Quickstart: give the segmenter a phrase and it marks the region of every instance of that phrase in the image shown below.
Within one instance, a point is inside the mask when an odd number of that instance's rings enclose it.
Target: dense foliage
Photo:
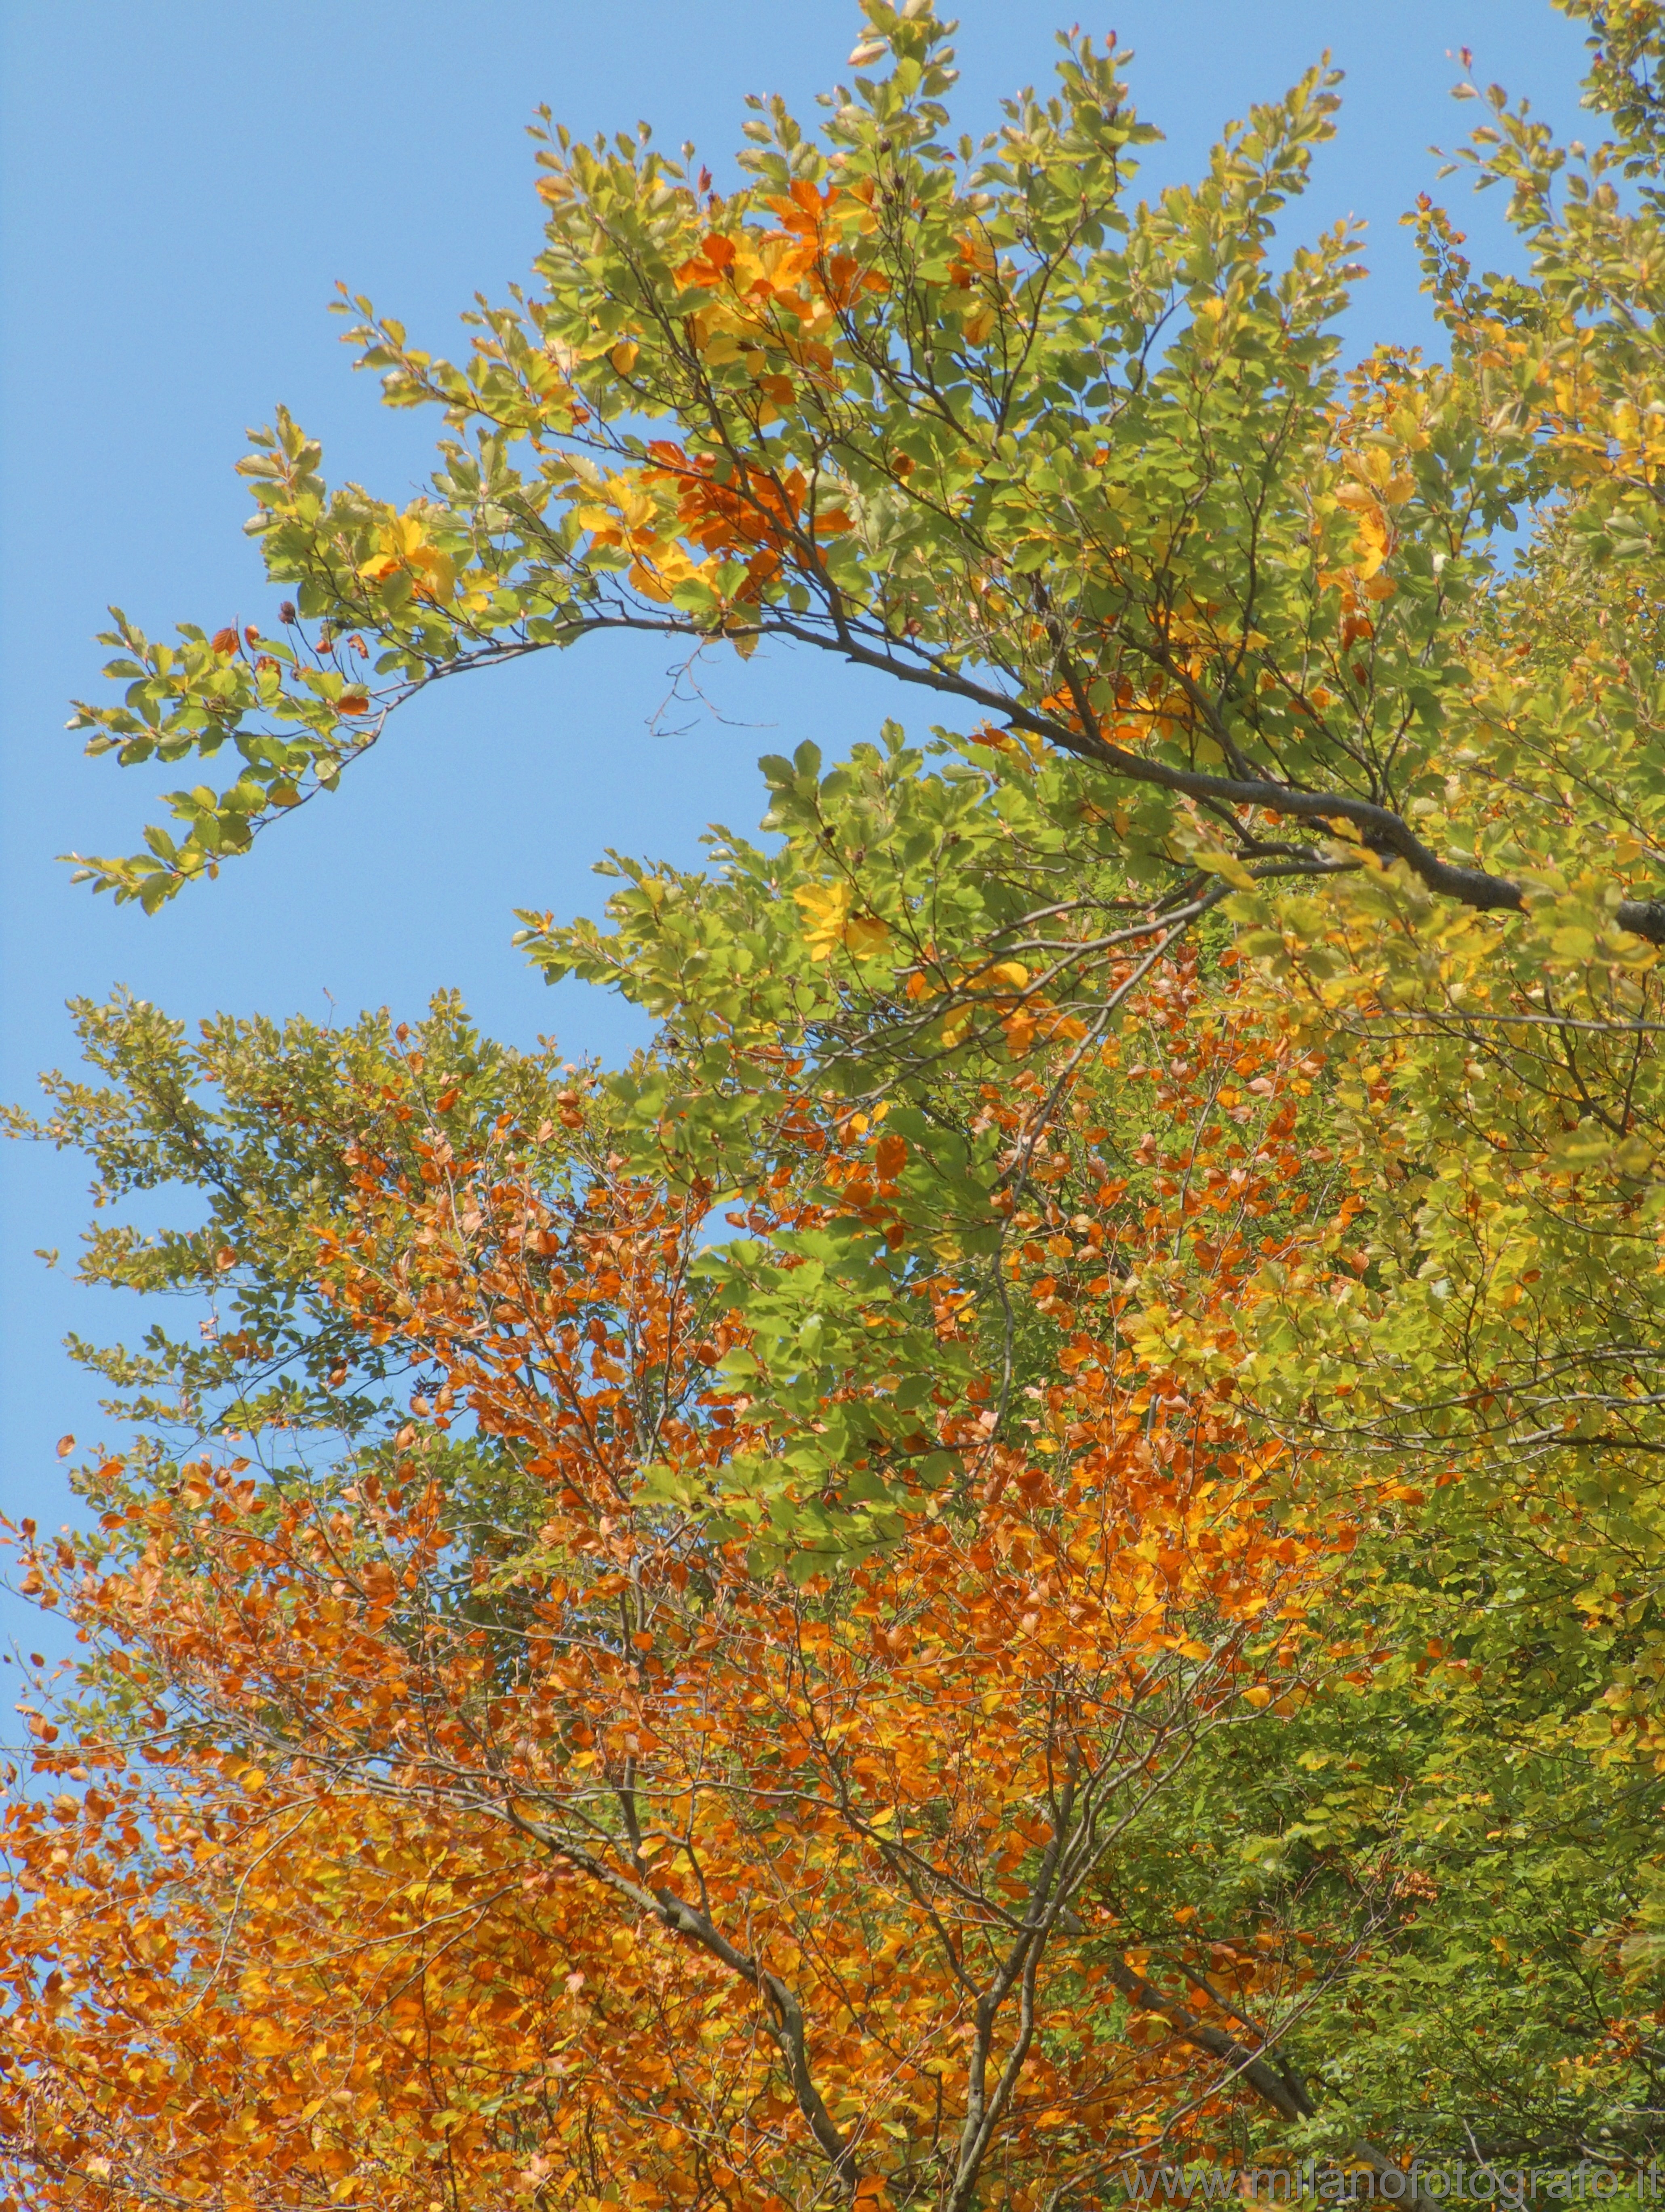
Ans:
[[[949,29],[920,1],[866,0],[867,31],[818,138],[760,105],[736,193],[640,141],[542,141],[546,251],[455,366],[360,299],[342,302],[390,404],[443,410],[439,468],[408,507],[324,482],[320,450],[285,416],[245,461],[282,635],[185,625],[171,647],[119,623],[121,700],[80,719],[123,762],[235,756],[233,780],[181,793],[140,856],[86,862],[94,884],[152,908],[336,782],[423,684],[625,627],[748,655],[765,636],[843,656],[942,702],[956,728],[770,762],[766,845],[717,832],[704,872],[617,858],[605,927],[524,916],[534,960],[625,993],[659,1024],[654,1049],[613,1074],[489,1047],[446,999],[418,1026],[178,1025],[130,1001],[81,1010],[94,1083],[55,1078],[36,1134],[93,1157],[102,1197],[183,1185],[191,1226],[90,1239],[90,1279],[189,1297],[195,1334],[79,1352],[107,1378],[136,1441],[80,1475],[89,1534],[16,1540],[27,1590],[73,1616],[88,1651],[73,1688],[24,1697],[35,1743],[6,1817],[0,2166],[30,2206],[750,2207],[1090,2208],[1185,2160],[1353,2169],[1600,2167],[1634,2192],[1665,2140],[1662,1333],[1661,433],[1659,7],[1563,0],[1589,27],[1602,143],[1567,149],[1494,91],[1468,156],[1510,199],[1528,275],[1475,279],[1441,210],[1416,216],[1447,359],[1383,349],[1344,375],[1329,328],[1353,275],[1347,234],[1274,253],[1335,100],[1322,73],[1230,131],[1200,185],[1133,198],[1141,144],[1116,52],[1071,34],[1050,98],[1025,94],[983,147],[948,138]]]

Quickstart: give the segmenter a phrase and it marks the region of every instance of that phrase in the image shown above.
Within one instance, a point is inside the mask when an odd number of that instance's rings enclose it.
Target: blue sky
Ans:
[[[721,178],[750,92],[782,92],[808,120],[814,92],[843,76],[859,18],[845,0],[493,0],[464,9],[427,1],[11,0],[0,24],[0,1097],[28,1097],[38,1069],[73,1057],[64,1000],[124,985],[191,1021],[215,1009],[348,1017],[367,1005],[418,1011],[437,986],[459,986],[487,1030],[516,1042],[553,1030],[568,1052],[619,1056],[640,1032],[626,1008],[578,985],[548,993],[509,947],[514,906],[598,912],[603,889],[587,871],[608,844],[689,864],[709,820],[749,829],[760,810],[754,756],[811,738],[836,755],[890,713],[921,719],[876,679],[778,656],[717,672],[711,716],[675,738],[647,727],[667,686],[662,650],[611,640],[550,665],[524,665],[418,702],[343,788],[155,920],[71,888],[58,852],[132,850],[153,786],[81,757],[66,701],[98,691],[96,632],[114,600],[154,633],[178,621],[275,623],[243,523],[242,431],[283,401],[324,444],[327,471],[407,499],[425,474],[427,423],[378,409],[372,380],[354,377],[325,304],[338,276],[443,349],[475,289],[496,294],[525,270],[537,240],[527,120],[540,100],[582,132],[648,120],[668,145],[691,137]],[[1396,222],[1476,112],[1450,103],[1459,47],[1569,135],[1578,131],[1579,33],[1540,0],[1119,0],[1100,25],[1136,48],[1135,102],[1168,136],[1146,161],[1147,186],[1195,173],[1221,122],[1281,90],[1327,47],[1347,72],[1341,122],[1291,236],[1353,214],[1367,219],[1370,281],[1348,321],[1350,345],[1429,336],[1410,240]],[[108,1425],[59,1347],[64,1333],[138,1334],[137,1310],[74,1285],[69,1267],[86,1212],[83,1166],[33,1147],[0,1146],[0,1510],[57,1522],[70,1510],[52,1444],[67,1430],[89,1443]],[[963,128],[991,127],[1001,95],[1050,73],[1055,9],[1038,0],[962,0],[958,110]],[[1483,267],[1513,259],[1495,204],[1446,185]],[[0,1595],[0,1639],[39,1640],[30,1615]],[[32,1255],[62,1247],[55,1272]]]

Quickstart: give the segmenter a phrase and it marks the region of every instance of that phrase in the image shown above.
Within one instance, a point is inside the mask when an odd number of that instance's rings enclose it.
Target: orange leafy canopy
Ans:
[[[1050,1424],[1071,1446],[1028,1454],[990,1443],[990,1382],[920,1413],[962,1474],[903,1492],[891,1542],[841,1573],[784,1573],[702,1509],[781,1465],[794,1433],[713,1370],[742,1337],[699,1287],[699,1194],[682,1204],[613,1175],[554,1199],[505,1150],[476,1161],[447,1157],[424,1197],[396,1188],[371,1150],[359,1154],[359,1215],[320,1259],[344,1309],[444,1377],[396,1462],[284,1488],[203,1461],[111,1514],[101,1562],[64,1545],[32,1556],[108,1655],[101,1701],[36,1760],[82,1786],[14,1804],[4,1836],[15,1879],[0,1942],[9,2014],[0,2136],[35,2206],[582,2205],[792,2208],[833,2201],[965,2206],[997,2165],[1003,2203],[1037,2208],[1158,2140],[1178,2113],[1205,2134],[1250,2061],[1235,2024],[1281,1972],[1272,1957],[1183,2005],[1159,1994],[1105,1882],[1203,1737],[1281,1698],[1300,1674],[1302,1594],[1325,1559],[1263,1514],[1265,1479],[1226,1402],[1126,1374],[1111,1342],[1078,1333]],[[464,1500],[439,1472],[462,1418],[487,1470]]]

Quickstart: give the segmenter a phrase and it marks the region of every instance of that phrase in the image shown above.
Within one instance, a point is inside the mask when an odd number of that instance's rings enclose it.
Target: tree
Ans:
[[[179,794],[184,844],[153,831],[148,854],[87,866],[95,884],[155,904],[342,770],[401,700],[433,678],[625,627],[748,648],[764,635],[831,650],[984,714],[1096,771],[1083,788],[1117,790],[1117,838],[1160,874],[1187,846],[1297,877],[1383,868],[1483,912],[1523,910],[1535,855],[1518,816],[1480,840],[1511,855],[1518,881],[1442,860],[1411,827],[1453,771],[1451,722],[1481,716],[1462,652],[1511,504],[1594,471],[1607,520],[1633,487],[1593,454],[1608,394],[1584,333],[1546,348],[1538,294],[1470,286],[1448,224],[1424,210],[1424,250],[1455,344],[1446,369],[1383,355],[1339,421],[1332,320],[1355,273],[1345,231],[1270,270],[1271,228],[1332,125],[1334,78],[1316,71],[1220,145],[1205,185],[1128,209],[1137,148],[1153,135],[1129,106],[1115,52],[1069,40],[1054,101],[1022,95],[985,147],[942,143],[953,58],[930,9],[877,6],[853,63],[888,70],[838,94],[819,147],[777,102],[748,126],[750,184],[726,200],[647,143],[579,147],[552,125],[541,191],[550,210],[538,294],[481,310],[467,366],[435,360],[360,298],[342,301],[392,405],[437,404],[475,447],[446,437],[430,496],[402,513],[318,477],[321,451],[284,416],[246,460],[270,576],[294,589],[289,642],[186,628],[177,652],[122,628],[126,704],[81,710],[94,745],[134,761],[237,749],[245,764],[227,792]],[[1548,212],[1547,185],[1565,158],[1497,100],[1509,128],[1485,133],[1487,174],[1511,179],[1547,289],[1589,288],[1600,248]],[[1646,899],[1624,902],[1626,929],[1665,937]],[[380,687],[349,675],[374,635]],[[1636,117],[1611,156],[1648,158]],[[1607,217],[1601,190],[1574,204]]]
[[[941,1351],[929,1391],[889,1381],[902,1417],[876,1544],[794,1550],[783,1573],[781,1538],[851,1515],[864,1492],[859,1460],[835,1499],[796,1443],[805,1422],[860,1433],[873,1376],[826,1376],[815,1346],[760,1359],[722,1287],[749,1255],[696,1261],[705,1192],[676,1201],[628,1176],[583,1087],[530,1130],[501,1101],[532,1102],[531,1072],[487,1062],[444,1008],[418,1044],[219,1030],[205,1056],[266,1103],[236,1172],[218,1144],[221,1220],[196,1239],[195,1266],[249,1280],[254,1310],[305,1282],[319,1312],[302,1352],[385,1370],[391,1346],[417,1374],[410,1423],[317,1466],[117,1458],[89,1473],[102,1539],[23,1547],[33,1587],[67,1606],[102,1656],[96,1698],[38,1727],[37,1766],[83,1786],[15,1809],[7,1831],[18,1899],[3,1947],[13,2072],[3,2140],[36,2202],[95,2204],[170,2195],[241,2205],[453,2198],[754,2203],[1043,2202],[1094,2187],[1148,2143],[1218,2137],[1242,2088],[1290,2110],[1290,2079],[1261,2053],[1311,1975],[1291,1933],[1269,1923],[1225,1947],[1174,1919],[1159,1966],[1119,1923],[1112,1877],[1214,1741],[1309,1694],[1324,1661],[1305,1621],[1351,1533],[1273,1519],[1268,1480],[1226,1396],[1184,1397],[1117,1350],[1105,1240],[1129,1235],[1112,1184],[1081,1247],[1092,1275],[1027,1449],[998,1441],[962,1288],[932,1267],[871,1289],[853,1322],[893,1346],[899,1294],[922,1307]],[[896,1213],[907,1147],[881,1118],[826,1116],[802,1098],[799,1143],[824,1201],[753,1208],[748,1225],[803,1277],[851,1204]],[[245,1327],[218,1344],[221,1427],[286,1436],[308,1401],[245,1386],[277,1353]],[[179,1042],[139,1012],[107,1056],[179,1097]],[[114,1097],[65,1104],[134,1165]],[[313,1203],[299,1221],[269,1202],[274,1149]],[[95,1264],[142,1275],[151,1255],[105,1245]]]
[[[1329,81],[1313,77],[1235,133],[1196,189],[1130,208],[1138,144],[1114,56],[1068,40],[1056,100],[1017,101],[981,151],[946,143],[946,31],[924,6],[878,6],[853,65],[872,75],[837,96],[818,147],[778,106],[759,112],[749,183],[726,198],[645,142],[577,148],[550,126],[541,290],[482,308],[463,368],[416,350],[397,324],[345,301],[396,404],[434,403],[448,416],[431,494],[404,508],[330,489],[287,416],[247,468],[283,637],[185,628],[176,648],[120,625],[123,704],[83,708],[94,747],[130,761],[237,750],[236,781],[181,794],[148,853],[87,864],[93,880],[153,908],[328,787],[425,684],[596,630],[649,629],[694,653],[770,636],[826,649],[945,700],[973,726],[911,748],[899,729],[826,775],[810,749],[771,763],[770,851],[722,833],[703,875],[621,859],[607,929],[526,915],[537,959],[624,990],[662,1022],[653,1054],[594,1090],[517,1071],[469,1158],[507,1163],[469,1213],[408,1202],[475,1176],[436,1093],[423,1152],[340,1103],[279,1157],[245,1119],[257,1345],[283,1348],[312,1389],[273,1407],[310,1419],[348,1345],[379,1376],[402,1330],[432,1367],[417,1419],[468,1392],[480,1438],[430,1452],[433,1480],[346,1499],[368,1452],[384,1485],[407,1441],[366,1399],[316,1508],[209,1484],[225,1508],[222,1592],[257,1587],[269,1523],[308,1563],[307,1543],[430,1547],[358,1662],[318,1662],[320,1723],[371,1758],[390,1687],[420,1683],[427,1711],[489,1708],[487,1659],[524,1652],[546,1556],[520,1454],[543,1449],[560,1328],[527,1364],[523,1334],[547,1296],[525,1239],[584,1219],[590,1189],[622,1210],[606,1233],[685,1253],[718,1192],[750,1233],[702,1262],[720,1362],[683,1415],[705,1474],[652,1457],[606,1535],[638,1558],[688,1569],[673,1600],[653,1587],[679,1634],[707,1605],[734,1608],[710,1658],[796,1727],[775,1662],[813,1628],[809,1703],[859,1674],[864,1717],[897,1744],[964,1758],[969,1796],[1039,1855],[1007,1869],[1059,1913],[1044,1947],[1063,2011],[1036,2028],[1071,2097],[998,2120],[1001,2161],[970,2177],[971,2075],[943,2075],[947,2134],[851,2060],[853,2118],[802,2087],[835,2029],[757,1954],[714,1958],[751,1994],[738,2098],[790,2096],[796,2134],[767,2154],[744,2135],[768,2187],[844,2189],[881,2179],[900,2202],[1110,2186],[1073,2130],[1112,2105],[1136,2124],[1116,2148],[1280,2142],[1364,2162],[1599,2157],[1633,2176],[1659,2146],[1661,1759],[1655,12],[1574,1],[1591,26],[1593,101],[1613,119],[1593,151],[1558,147],[1498,92],[1469,149],[1481,179],[1507,185],[1529,263],[1524,279],[1474,279],[1440,210],[1418,216],[1445,362],[1383,350],[1342,378],[1328,326],[1352,271],[1339,234],[1269,266],[1274,217],[1331,125]],[[1147,1529],[1118,1486],[1135,1413],[1153,1439],[1205,1439],[1250,1487],[1220,1499],[1271,1545],[1309,1553],[1311,1628],[1256,1655],[1273,1673],[1247,1704],[1226,1609],[1153,1670],[1124,1608],[1104,1663],[1153,1673],[1152,1821],[1133,1823],[1071,1903],[1032,1886],[1052,1845],[1012,1826],[972,1737],[929,1740],[901,1668],[876,1661],[862,1623],[908,1638],[945,1546],[966,1638],[921,1662],[956,1685],[1008,1566],[975,1547],[1016,1514],[1027,1572],[1081,1522],[1106,1572]],[[872,2002],[911,2002],[910,1803],[893,1787],[891,1820],[821,1836],[830,1919],[792,1923],[793,1970],[859,1923]],[[642,2093],[636,2060],[694,1982],[620,1990],[606,2047],[584,2045],[585,2110],[616,2116]],[[64,1089],[55,1132],[153,1173],[191,1116]],[[32,2020],[54,2004],[33,1969],[58,1940],[54,1850],[27,1806],[14,1832],[50,1917],[16,1941],[15,1985]],[[166,1717],[185,1678],[155,1659],[142,1578],[112,1574],[115,1642]],[[675,1698],[649,1723],[669,1781],[614,1784],[608,1848],[698,1759]],[[110,1355],[123,1383],[243,1386],[248,1351]],[[485,1790],[493,1729],[411,1768],[424,1812]],[[316,1039],[214,1046],[278,1095],[324,1079]],[[176,1541],[166,1455],[97,1479]],[[548,1695],[593,1696],[614,1643],[550,1637]],[[315,1258],[300,1164],[372,1217]],[[205,1279],[211,1249],[94,1248],[112,1273]],[[216,1689],[203,1756],[252,1757],[254,1699]],[[39,2085],[118,2078],[93,2039],[39,2045]],[[602,1326],[608,1358],[633,1329],[669,1343],[666,1283]],[[600,1150],[564,1184],[537,1147],[597,1115]],[[178,1048],[99,1016],[124,1080]],[[738,1717],[724,1741],[746,1791],[778,1753]],[[258,1725],[300,1758],[316,1714],[270,1699]],[[572,1844],[569,1783],[541,1769],[548,1849]],[[498,2185],[482,2125],[453,2170],[458,2191]],[[426,1575],[457,1573],[490,1618],[423,1596]],[[389,1842],[451,1868],[456,1829]],[[221,1664],[185,1585],[193,1666]],[[578,2184],[564,2146],[530,2186]],[[667,1814],[665,1856],[709,1850]]]

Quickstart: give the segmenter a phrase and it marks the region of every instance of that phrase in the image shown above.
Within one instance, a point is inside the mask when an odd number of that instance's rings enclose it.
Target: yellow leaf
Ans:
[[[851,896],[847,884],[839,884],[831,885],[799,888],[793,896],[806,921],[805,939],[815,961],[827,960],[842,942]]]
[[[1234,855],[1222,849],[1197,848],[1189,856],[1196,866],[1208,872],[1219,875],[1238,890],[1252,890],[1255,886],[1255,879],[1245,865]]]
[[[863,912],[851,913],[852,897],[848,884],[802,887],[794,892],[794,899],[806,920],[805,939],[815,961],[826,961],[843,945],[857,957],[867,957],[881,949],[890,935],[888,926],[877,916]]]
[[[428,542],[421,516],[411,514],[394,516],[379,533],[378,553],[360,564],[358,574],[372,580],[383,580],[403,568],[416,576],[418,595],[436,600],[450,599],[455,590],[455,565],[450,556]]]
[[[1022,989],[1028,984],[1029,971],[1024,963],[1014,960],[996,963],[968,979],[970,988],[981,990]]]
[[[1359,514],[1356,543],[1355,572],[1364,580],[1373,578],[1386,559],[1392,542],[1391,526],[1384,509],[1372,499],[1369,510]]]

